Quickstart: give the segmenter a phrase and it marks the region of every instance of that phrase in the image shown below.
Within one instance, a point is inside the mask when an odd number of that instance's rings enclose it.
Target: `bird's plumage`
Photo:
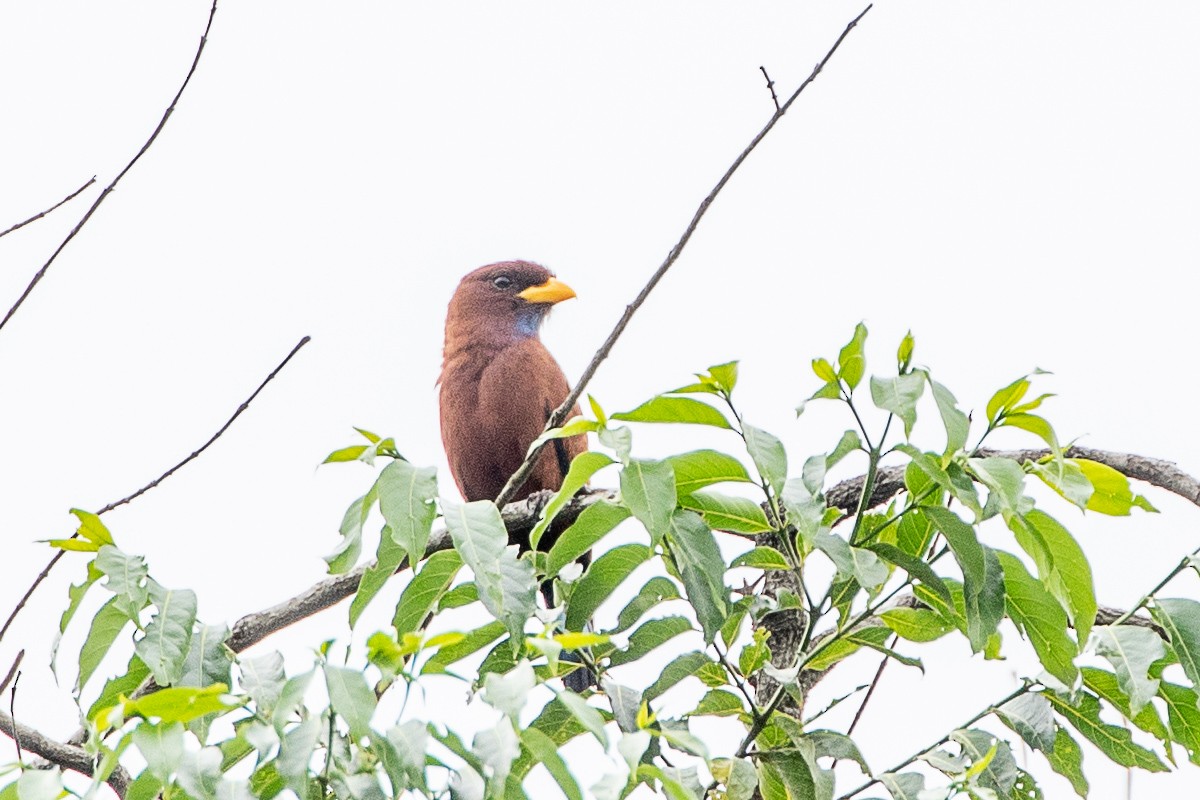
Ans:
[[[540,326],[552,305],[575,294],[548,270],[530,262],[514,261],[492,264],[473,271],[462,279],[448,307],[439,401],[442,436],[452,475],[466,500],[494,499],[522,462],[531,443],[542,432],[550,412],[565,399],[570,389],[562,370],[538,337]],[[558,490],[571,459],[587,448],[585,436],[559,440],[542,451],[531,474],[519,493],[522,497],[544,489]],[[528,541],[517,541],[526,549]]]

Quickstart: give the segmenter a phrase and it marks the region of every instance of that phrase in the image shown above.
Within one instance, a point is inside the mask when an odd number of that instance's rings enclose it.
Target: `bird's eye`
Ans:
[[[511,279],[508,276],[502,275],[493,279],[492,283],[497,288],[503,290],[508,289],[513,283]]]

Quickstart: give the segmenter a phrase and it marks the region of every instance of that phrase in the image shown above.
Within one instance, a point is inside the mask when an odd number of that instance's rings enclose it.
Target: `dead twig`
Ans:
[[[766,81],[766,84],[777,112],[781,111],[779,101],[775,89],[775,82],[770,77],[765,67],[760,65],[759,69],[762,73]]]
[[[103,190],[88,210],[62,241],[54,252],[33,277],[21,295],[0,321],[0,331],[8,323],[45,275],[58,256],[75,237],[121,180],[141,158],[155,141],[165,126],[194,73],[204,50],[217,7],[217,0],[213,0],[206,26],[202,35],[192,63],[181,86],[167,108],[155,129],[139,150],[120,172]]]
[[[821,61],[814,68],[812,72],[777,110],[728,168],[698,207],[686,228],[666,257],[635,298],[626,308],[607,338],[596,352],[567,398],[549,416],[544,430],[561,426],[601,364],[606,358],[634,315],[679,257],[710,206],[734,174],[801,94],[815,79],[849,34],[873,6],[869,6],[848,24]],[[503,505],[510,501],[528,478],[544,444],[529,451],[520,468],[510,478],[496,499],[497,505]]]
[[[310,341],[310,336],[304,336],[260,384],[248,398],[244,400],[227,420],[203,445],[155,479],[130,495],[110,503],[99,510],[96,514],[103,514],[129,502],[156,487],[180,469],[198,457],[222,436],[263,390],[290,361],[302,347]],[[17,616],[35,591],[66,552],[59,549],[29,587],[10,614],[0,630],[1,641]],[[75,538],[78,534],[73,532],[69,538]]]
[[[54,205],[23,221],[15,224],[0,233],[1,238],[11,233],[44,217],[76,197],[90,186],[96,181],[96,177],[94,176],[84,184]]]

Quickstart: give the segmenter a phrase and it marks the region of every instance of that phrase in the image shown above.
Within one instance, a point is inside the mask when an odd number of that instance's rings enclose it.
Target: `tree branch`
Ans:
[[[243,401],[222,426],[202,445],[185,458],[152,481],[128,496],[108,504],[95,513],[101,515],[133,500],[156,487],[184,466],[198,457],[222,436],[263,390],[290,361],[302,347],[310,341],[310,336],[304,336],[262,382],[247,399]],[[37,588],[47,577],[66,551],[58,550],[23,595],[0,629],[0,641]],[[69,538],[76,538],[79,533],[73,532]]]
[[[58,742],[46,736],[35,729],[16,721],[8,712],[0,710],[0,731],[15,740],[19,738],[22,748],[60,767],[89,776],[94,776],[95,766],[93,759],[83,748]],[[119,798],[125,796],[130,780],[130,774],[118,764],[106,781]]]
[[[21,222],[15,224],[0,233],[1,238],[11,233],[44,217],[76,197],[95,182],[96,177],[94,176],[73,192],[52,206]]]
[[[562,425],[600,365],[606,358],[636,312],[679,257],[710,206],[736,171],[783,116],[800,95],[817,77],[848,35],[873,6],[869,5],[848,24],[821,61],[814,68],[811,73],[775,112],[765,125],[727,169],[710,192],[702,201],[682,234],[661,264],[635,298],[625,309],[619,320],[583,372],[579,380],[563,402],[549,416],[544,430],[549,430]],[[508,481],[496,499],[496,504],[502,506],[512,499],[527,479],[544,444],[531,449],[521,466]]]
[[[150,136],[134,156],[114,179],[108,184],[83,216],[62,241],[54,252],[33,277],[21,295],[0,321],[0,331],[7,324],[45,275],[58,256],[75,237],[121,180],[132,168],[155,141],[165,126],[194,73],[204,49],[217,8],[217,0],[213,0],[207,23],[201,38],[191,66],[181,86],[167,108],[158,124]]]

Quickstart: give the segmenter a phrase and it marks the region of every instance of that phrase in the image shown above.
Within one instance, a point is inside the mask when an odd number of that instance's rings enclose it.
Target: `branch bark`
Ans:
[[[16,721],[8,712],[0,710],[0,731],[12,738],[19,739],[22,749],[34,753],[47,761],[66,769],[89,776],[94,776],[95,763],[92,757],[81,747],[61,743],[50,738],[35,729]],[[106,781],[119,798],[124,798],[130,782],[130,774],[118,764]]]

